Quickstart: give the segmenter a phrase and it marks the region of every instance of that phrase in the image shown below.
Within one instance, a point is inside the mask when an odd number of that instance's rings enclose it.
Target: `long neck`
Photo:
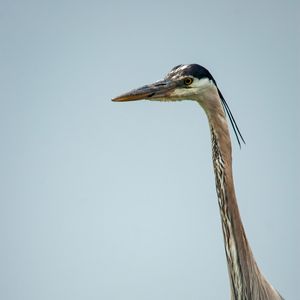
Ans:
[[[239,212],[235,192],[232,171],[232,165],[231,142],[226,118],[217,92],[213,91],[209,96],[215,98],[208,104],[204,104],[199,100],[200,105],[204,108],[208,117],[211,134],[212,146],[212,154],[215,177],[217,195],[221,218],[225,249],[231,288],[231,298],[235,300],[258,299],[256,300],[277,299],[282,299],[276,291],[264,278],[259,271],[248,242],[246,236]]]

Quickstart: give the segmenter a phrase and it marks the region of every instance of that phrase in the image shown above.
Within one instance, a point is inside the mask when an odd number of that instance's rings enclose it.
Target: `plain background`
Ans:
[[[200,63],[211,71],[233,112],[247,143],[241,150],[233,138],[234,174],[241,215],[255,256],[264,274],[286,299],[299,299],[300,272],[299,255],[299,115],[300,51],[299,1],[66,1],[2,1],[0,11],[1,64],[0,73],[0,139],[0,298],[7,300],[50,300],[71,299],[132,300],[229,299],[229,284],[211,160],[210,137],[206,118],[201,108],[192,102],[170,103],[137,102],[133,103],[112,103],[109,99],[126,91],[160,79],[175,65],[183,63]]]

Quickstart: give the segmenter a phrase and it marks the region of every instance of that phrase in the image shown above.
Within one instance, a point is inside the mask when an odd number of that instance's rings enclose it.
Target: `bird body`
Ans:
[[[214,79],[208,70],[201,66],[196,64],[180,65],[173,68],[166,76],[163,80],[154,83],[129,92],[113,99],[113,101],[119,102],[145,99],[159,101],[173,101],[190,100],[198,102],[204,110],[207,116],[210,128],[212,147],[212,157],[214,169],[216,188],[221,220],[231,291],[231,300],[281,300],[283,299],[280,295],[264,277],[260,271],[257,265],[248,242],[239,212],[235,192],[232,170],[232,154],[230,134],[226,117],[227,113],[235,134],[239,143],[244,140],[239,130],[227,103],[218,88]]]

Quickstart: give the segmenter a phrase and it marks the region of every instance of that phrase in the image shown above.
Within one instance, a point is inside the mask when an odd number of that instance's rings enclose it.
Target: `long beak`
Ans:
[[[153,99],[157,100],[162,99],[166,99],[170,98],[171,93],[177,86],[176,82],[172,81],[164,80],[162,80],[149,85],[146,85],[140,88],[130,91],[112,99],[112,101],[117,102],[135,101],[138,100],[147,99],[151,100]]]

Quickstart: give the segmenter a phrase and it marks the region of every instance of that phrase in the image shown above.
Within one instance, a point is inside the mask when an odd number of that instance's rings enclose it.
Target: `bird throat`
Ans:
[[[233,227],[237,225],[233,223],[234,216],[230,210],[231,206],[230,206],[227,188],[227,177],[225,165],[226,163],[218,143],[217,133],[211,125],[212,152],[217,195],[220,212],[223,233],[226,257],[227,258],[228,268],[230,279],[231,287],[234,294],[232,299],[241,299],[238,295],[242,295],[243,287],[243,277],[241,265],[240,260],[241,259],[238,254],[239,252],[237,242],[237,238]]]

